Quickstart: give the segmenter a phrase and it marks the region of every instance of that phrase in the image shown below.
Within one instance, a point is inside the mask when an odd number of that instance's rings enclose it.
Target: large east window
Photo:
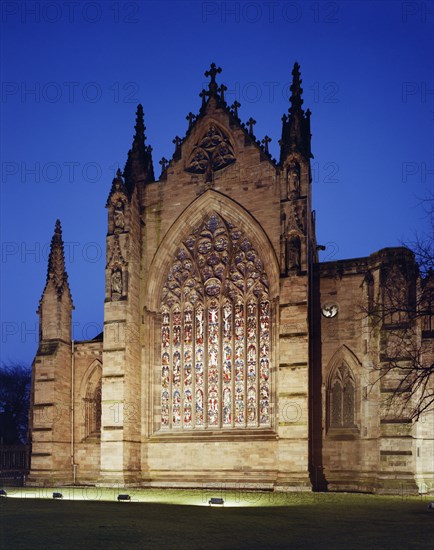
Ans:
[[[168,274],[163,291],[161,307],[161,428],[165,430],[192,429],[247,428],[270,426],[270,306],[267,275],[262,261],[247,235],[217,214],[212,214],[180,245]]]

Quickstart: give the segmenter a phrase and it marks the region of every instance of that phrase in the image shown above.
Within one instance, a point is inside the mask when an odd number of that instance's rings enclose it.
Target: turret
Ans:
[[[311,155],[310,110],[304,111],[302,107],[303,103],[299,63],[295,63],[292,73],[293,79],[291,86],[290,106],[287,113],[282,116],[282,131],[280,158],[281,235],[281,275],[306,273],[309,263],[314,256],[315,246],[315,237],[312,225],[311,206],[311,174],[310,161]]]
[[[280,159],[282,165],[290,153],[298,153],[306,159],[312,158],[311,151],[310,117],[311,113],[309,109],[305,112],[302,107],[303,103],[302,94],[303,90],[301,86],[302,81],[300,77],[300,65],[296,62],[292,71],[293,79],[290,89],[291,92],[289,114],[282,117],[282,131]]]
[[[51,243],[48,264],[46,284],[41,298],[39,304],[38,313],[40,321],[40,341],[55,340],[60,340],[67,343],[71,343],[71,327],[73,304],[68,281],[68,276],[65,268],[64,247],[60,220],[56,220],[54,233]]]
[[[144,124],[144,114],[142,105],[140,103],[137,108],[136,118],[135,133],[133,140],[132,148],[128,151],[128,156],[124,171],[125,182],[130,195],[133,193],[134,186],[138,184],[145,184],[154,181],[154,174],[152,156],[152,147],[145,144],[146,139],[145,132],[146,128]]]

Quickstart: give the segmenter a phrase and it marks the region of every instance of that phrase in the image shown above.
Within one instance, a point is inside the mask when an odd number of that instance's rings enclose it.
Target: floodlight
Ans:
[[[52,498],[55,499],[63,499],[63,494],[59,492],[53,492],[53,494]]]
[[[224,502],[223,498],[216,497],[212,497],[209,501],[209,505],[212,506],[224,506]]]
[[[130,495],[126,494],[119,494],[117,498],[117,499],[119,502],[124,501],[131,501],[131,499]]]
[[[0,489],[0,497],[7,497],[7,493],[4,489]]]

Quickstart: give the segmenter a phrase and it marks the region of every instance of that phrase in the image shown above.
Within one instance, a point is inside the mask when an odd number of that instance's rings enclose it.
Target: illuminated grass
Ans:
[[[180,548],[301,548],[305,549],[412,548],[430,548],[434,539],[434,511],[426,509],[430,498],[410,497],[404,498],[354,494],[278,493],[249,493],[240,491],[178,490],[86,489],[87,500],[82,501],[82,488],[58,488],[64,495],[64,501],[51,501],[53,489],[44,489],[46,499],[35,499],[30,488],[22,489],[21,498],[0,499],[0,547],[35,549],[51,547],[74,548]],[[211,496],[222,496],[225,500],[225,508],[211,508],[206,505]],[[113,502],[120,492],[132,495],[132,503]],[[9,489],[8,494],[18,496],[20,489]]]

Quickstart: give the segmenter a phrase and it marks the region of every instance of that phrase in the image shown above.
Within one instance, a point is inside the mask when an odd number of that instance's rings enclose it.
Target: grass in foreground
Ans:
[[[173,490],[129,491],[97,490],[87,491],[87,500],[79,501],[75,492],[69,494],[76,499],[57,501],[32,498],[29,488],[26,497],[0,499],[0,547],[17,549],[60,548],[118,548],[139,549],[155,548],[224,549],[280,548],[303,549],[405,549],[432,548],[434,539],[434,511],[426,509],[430,498],[405,497],[386,497],[369,495],[328,493],[324,494],[306,493],[292,494],[227,492],[223,494],[210,491],[177,491]],[[212,495],[223,496],[227,505],[223,508],[211,508],[205,505]],[[131,493],[134,501],[129,503],[110,502],[102,498],[114,499],[119,492]],[[68,490],[62,489],[63,494],[68,497]],[[50,490],[44,490],[47,496],[51,496]],[[98,500],[88,500],[98,495]]]

